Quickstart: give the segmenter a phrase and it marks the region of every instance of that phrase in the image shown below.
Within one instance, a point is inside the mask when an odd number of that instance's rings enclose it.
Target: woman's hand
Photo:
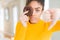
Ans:
[[[49,31],[53,26],[54,28],[54,26],[59,19],[60,17],[60,9],[50,9],[46,11],[45,10],[43,17],[45,21],[50,22],[51,22],[51,24],[48,29]]]
[[[47,22],[50,22],[54,19],[55,15],[55,10],[53,9],[49,9],[43,12],[43,20]]]
[[[24,15],[29,12],[27,11],[25,12],[24,13],[20,15],[20,20],[24,27],[26,27],[27,26],[27,22],[29,19],[27,15]]]

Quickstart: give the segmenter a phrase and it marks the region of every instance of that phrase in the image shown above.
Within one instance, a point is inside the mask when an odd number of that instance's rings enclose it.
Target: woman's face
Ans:
[[[30,23],[36,23],[40,20],[40,16],[42,12],[42,6],[39,2],[35,1],[31,1],[33,2],[30,2],[28,6],[30,6],[31,7],[33,12],[31,14],[33,15],[29,16],[30,20]]]

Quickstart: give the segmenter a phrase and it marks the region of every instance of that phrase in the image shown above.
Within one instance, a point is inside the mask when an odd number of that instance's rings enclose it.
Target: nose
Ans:
[[[32,11],[32,15],[35,15],[35,11]]]

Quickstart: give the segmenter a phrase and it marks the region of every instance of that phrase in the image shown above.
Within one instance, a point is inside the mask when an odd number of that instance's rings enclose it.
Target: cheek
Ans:
[[[40,16],[42,15],[42,12],[40,12],[35,15]]]
[[[38,20],[40,18],[41,14],[37,14],[36,17]]]

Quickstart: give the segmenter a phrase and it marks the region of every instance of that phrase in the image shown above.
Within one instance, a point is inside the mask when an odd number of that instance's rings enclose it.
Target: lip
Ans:
[[[32,16],[31,15],[30,19],[35,20],[36,20],[36,17]]]

